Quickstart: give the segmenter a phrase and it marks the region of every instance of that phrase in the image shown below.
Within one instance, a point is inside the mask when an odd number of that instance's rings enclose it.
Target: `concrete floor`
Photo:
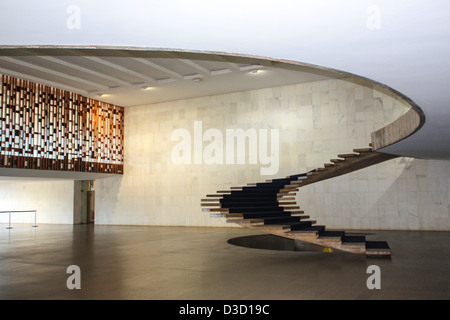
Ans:
[[[212,300],[240,300],[357,299],[450,299],[450,232],[371,231],[367,237],[372,240],[387,240],[393,251],[392,258],[371,258],[338,252],[327,253],[317,250],[292,251],[257,249],[232,245],[226,241],[232,238],[259,234],[252,230],[236,228],[155,227],[82,225],[40,225],[36,228],[26,225],[14,225],[12,230],[6,229],[7,225],[0,225],[0,299],[91,299]],[[365,283],[369,276],[366,272],[369,265],[379,265],[381,272],[381,289],[369,290]],[[81,273],[81,289],[68,290],[66,280],[72,275],[66,273],[68,265],[79,265]]]

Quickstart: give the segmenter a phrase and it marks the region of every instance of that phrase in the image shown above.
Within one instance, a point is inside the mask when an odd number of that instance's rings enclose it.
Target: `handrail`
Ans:
[[[426,120],[423,110],[411,99],[403,94],[393,89],[382,84],[378,83],[376,89],[388,95],[401,100],[405,104],[409,105],[410,109],[405,113],[391,123],[371,133],[371,139],[372,149],[376,151],[394,144],[412,135],[422,128]]]
[[[9,210],[5,211],[0,211],[0,213],[9,213],[9,220],[8,227],[5,229],[12,229],[11,224],[11,213],[17,213],[30,212],[34,212],[34,225],[31,226],[34,227],[38,227],[36,223],[36,220],[37,210]]]
[[[371,138],[372,146],[373,150],[378,150],[384,147],[389,146],[406,138],[416,132],[424,124],[424,118],[416,109],[412,108],[410,110],[394,121],[386,126],[376,131],[371,134]]]

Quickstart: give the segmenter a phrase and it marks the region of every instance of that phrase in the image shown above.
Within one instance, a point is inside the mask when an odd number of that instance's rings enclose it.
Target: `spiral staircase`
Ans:
[[[327,249],[331,248],[356,254],[364,254],[370,256],[391,256],[391,250],[386,241],[368,241],[365,236],[351,235],[339,230],[327,230],[324,225],[319,225],[301,210],[295,199],[296,192],[303,186],[342,175],[398,157],[397,156],[374,151],[370,147],[360,149],[354,149],[352,153],[340,154],[322,167],[306,173],[292,175],[285,178],[275,179],[240,187],[232,187],[228,190],[220,190],[215,194],[207,195],[201,202],[202,210],[209,213],[213,217],[221,217],[245,227],[258,230],[266,233],[310,243],[321,246]]]

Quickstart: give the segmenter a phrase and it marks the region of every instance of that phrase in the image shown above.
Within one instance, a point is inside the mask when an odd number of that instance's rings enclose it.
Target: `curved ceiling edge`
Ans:
[[[361,85],[371,87],[384,93],[401,99],[411,107],[409,111],[390,124],[372,133],[372,148],[377,151],[407,138],[419,130],[425,124],[425,115],[421,108],[410,98],[388,86],[373,80],[352,73],[316,65],[295,61],[245,54],[224,52],[159,48],[112,46],[83,46],[61,45],[51,45],[37,46],[33,45],[13,46],[0,46],[0,56],[12,57],[17,56],[35,55],[60,56],[77,54],[83,56],[110,57],[151,58],[164,58],[198,60],[219,61],[230,63],[243,63],[303,72],[336,79],[352,78],[359,80]]]

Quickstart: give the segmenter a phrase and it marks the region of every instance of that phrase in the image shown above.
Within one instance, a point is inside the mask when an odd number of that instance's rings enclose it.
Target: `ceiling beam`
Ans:
[[[53,70],[48,69],[37,65],[14,58],[3,56],[4,57],[0,57],[0,59],[8,62],[28,68],[36,70],[42,72],[50,74],[69,80],[89,85],[93,87],[98,89],[99,88],[106,90],[110,87],[106,86],[96,83],[77,77]]]
[[[219,75],[223,74],[232,73],[232,70],[231,70],[227,68],[223,68],[225,69],[221,69],[213,70],[211,71],[211,75],[216,76],[214,75]]]
[[[202,74],[207,76],[211,75],[211,71],[207,68],[200,65],[190,60],[184,59],[180,59],[179,61],[184,63],[194,68]]]
[[[79,71],[84,72],[103,79],[108,80],[120,85],[128,87],[133,87],[133,84],[130,83],[126,81],[95,71],[91,69],[87,68],[68,62],[61,59],[49,56],[39,56],[39,58],[44,59],[51,62],[65,66]]]
[[[215,58],[220,61],[228,65],[231,69],[231,71],[241,71],[240,68],[240,67],[237,63],[231,62],[225,57],[221,55],[216,55]]]
[[[153,68],[161,71],[179,80],[182,80],[184,76],[174,71],[162,66],[147,59],[143,58],[132,58],[135,60]]]
[[[265,68],[264,67],[260,65],[248,65],[240,67],[240,70],[243,71],[250,71],[257,70]]]
[[[37,83],[50,86],[52,87],[61,89],[81,94],[86,96],[89,95],[89,92],[85,90],[71,86],[63,85],[61,85],[61,83],[52,82],[45,79],[29,75],[28,75],[4,68],[0,67],[0,73],[18,78]]]
[[[195,74],[185,75],[184,78],[184,80],[192,80],[199,79],[203,77],[203,75],[197,73]]]
[[[125,73],[139,78],[149,82],[152,83],[156,83],[156,79],[153,78],[149,76],[129,69],[112,62],[105,60],[104,59],[92,56],[84,56],[84,58],[88,59],[107,66],[114,69],[121,71]]]
[[[154,69],[161,71],[169,76],[168,78],[164,78],[156,79],[156,83],[158,84],[162,84],[184,79],[183,75],[163,66],[160,65],[155,62],[148,60],[148,58],[140,58],[133,54],[129,52],[121,51],[117,51],[120,55],[124,57],[133,59],[133,60],[141,63]]]
[[[235,63],[227,62],[227,66],[228,64],[232,69],[236,71],[240,71],[240,67]]]

